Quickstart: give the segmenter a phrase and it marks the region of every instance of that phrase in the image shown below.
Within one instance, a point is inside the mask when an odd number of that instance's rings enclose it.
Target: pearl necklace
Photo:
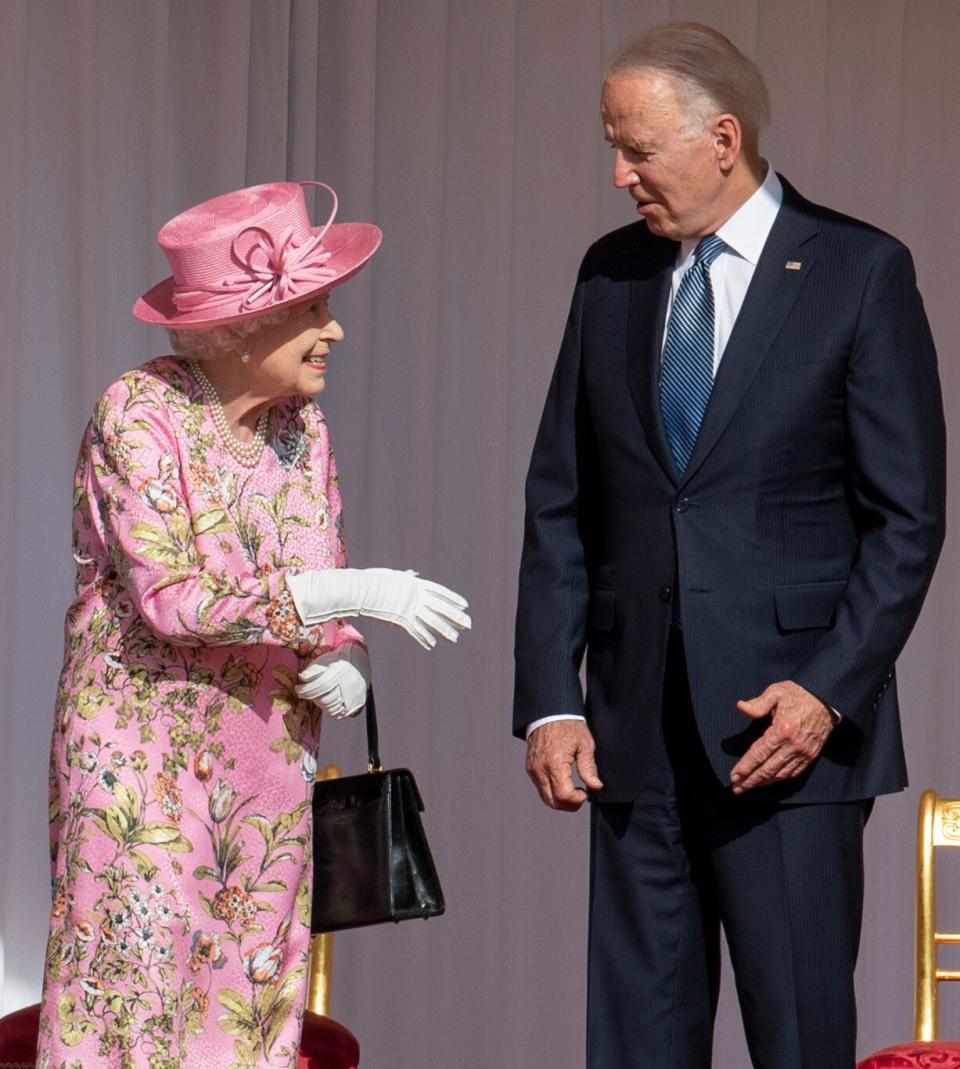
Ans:
[[[251,442],[243,442],[234,435],[229,426],[219,397],[212,383],[197,361],[190,361],[189,365],[207,400],[213,422],[228,453],[242,466],[250,468],[255,467],[259,460],[265,444],[269,415],[266,411],[262,413],[257,422],[254,438]]]

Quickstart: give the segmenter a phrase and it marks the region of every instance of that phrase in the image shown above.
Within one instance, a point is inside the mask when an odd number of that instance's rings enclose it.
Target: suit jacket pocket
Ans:
[[[614,590],[601,589],[592,591],[589,608],[588,623],[590,630],[599,631],[612,630],[615,622],[615,607],[616,595]]]
[[[846,586],[846,580],[837,580],[777,586],[774,590],[778,626],[785,631],[830,627],[833,622],[836,606]]]

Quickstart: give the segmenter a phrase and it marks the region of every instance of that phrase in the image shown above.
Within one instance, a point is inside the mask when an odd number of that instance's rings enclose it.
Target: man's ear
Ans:
[[[715,119],[712,126],[712,135],[716,154],[719,167],[724,174],[728,174],[733,168],[740,156],[743,144],[743,132],[739,121],[735,115],[728,113],[723,113]]]

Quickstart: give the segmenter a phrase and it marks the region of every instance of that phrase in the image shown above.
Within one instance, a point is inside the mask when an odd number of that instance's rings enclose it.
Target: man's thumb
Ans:
[[[753,719],[758,719],[770,713],[775,707],[777,703],[776,694],[769,688],[755,698],[737,701],[737,707],[740,712]]]
[[[582,754],[577,757],[577,770],[582,780],[587,787],[592,790],[597,790],[602,789],[603,784],[599,777],[595,760],[593,755]]]

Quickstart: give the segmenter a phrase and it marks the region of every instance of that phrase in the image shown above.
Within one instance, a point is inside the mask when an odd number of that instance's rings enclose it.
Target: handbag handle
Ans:
[[[376,708],[373,688],[369,685],[366,700],[366,725],[368,744],[368,773],[384,771],[380,760],[379,751],[378,725],[376,715]]]

